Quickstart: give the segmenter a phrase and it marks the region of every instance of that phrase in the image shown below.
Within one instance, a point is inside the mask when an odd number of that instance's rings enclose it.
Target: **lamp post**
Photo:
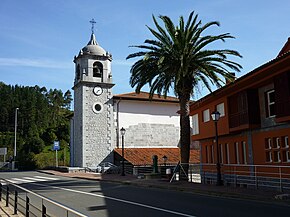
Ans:
[[[217,111],[213,111],[215,112],[212,112],[211,116],[215,124],[215,140],[216,144],[217,160],[216,166],[217,170],[217,180],[216,184],[217,186],[221,186],[222,185],[221,174],[221,173],[220,156],[218,140],[218,130],[217,123],[220,117],[220,113]]]
[[[20,108],[15,108],[15,129],[14,144],[14,155],[12,161],[12,169],[15,169],[16,153],[17,153],[17,113],[19,109]]]
[[[16,108],[15,111],[15,131],[14,146],[14,162],[16,159],[17,148],[16,150],[17,147],[16,145],[17,143],[17,113],[19,109],[20,108]]]
[[[166,167],[166,163],[168,158],[167,157],[165,154],[162,158],[164,163],[165,168]]]
[[[126,131],[123,127],[120,129],[122,140],[122,169],[121,176],[125,176],[124,165],[124,136]]]

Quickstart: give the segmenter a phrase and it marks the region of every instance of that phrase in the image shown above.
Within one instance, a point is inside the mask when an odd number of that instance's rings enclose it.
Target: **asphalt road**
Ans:
[[[0,172],[0,178],[5,178],[15,182],[26,188],[89,216],[104,217],[154,217],[174,217],[178,216],[197,217],[249,217],[253,216],[257,217],[290,216],[290,206],[279,204],[272,204],[263,202],[207,196],[184,192],[180,192],[161,189],[147,188],[113,183],[92,181],[62,177],[44,174],[36,172],[16,172],[6,173]],[[46,204],[48,213],[52,214],[59,217],[66,216],[64,212],[50,204]],[[39,206],[41,201],[31,196],[31,200]]]

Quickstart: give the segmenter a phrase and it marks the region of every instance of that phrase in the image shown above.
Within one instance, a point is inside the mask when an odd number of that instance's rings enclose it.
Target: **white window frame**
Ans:
[[[281,152],[279,151],[277,151],[278,157],[278,162],[281,162]]]
[[[275,105],[275,100],[274,102],[270,102],[270,94],[274,92],[275,92],[275,90],[271,90],[266,92],[267,96],[267,102],[268,114],[268,118],[271,118],[276,116],[276,114],[271,115],[271,114],[270,111],[271,113],[270,107],[273,105]]]
[[[276,144],[276,148],[280,148],[280,138],[278,137],[276,137],[276,142],[275,140]]]
[[[281,155],[280,151],[275,151],[273,152],[274,156],[274,161],[272,162],[276,163],[280,163],[281,161]],[[277,161],[275,161],[276,153],[277,155]]]
[[[199,125],[198,114],[196,114],[192,116],[192,126],[193,132],[192,130],[192,135],[198,135],[199,133]]]
[[[226,158],[227,156],[227,161],[229,165],[230,163],[230,158],[229,149],[229,145],[230,144],[226,143],[227,154]]]
[[[246,142],[244,141],[242,142],[243,154],[244,160],[244,164],[247,164],[247,155],[246,146]]]
[[[235,152],[236,156],[236,163],[239,164],[240,164],[239,153],[239,143],[237,142],[235,142],[235,150],[236,154]]]
[[[287,162],[290,162],[290,151],[286,151],[286,158]]]
[[[97,114],[102,113],[104,107],[102,103],[101,102],[97,102],[95,103],[94,103],[92,108],[93,112]],[[100,110],[96,110],[95,106],[98,105],[100,106]]]
[[[214,145],[212,145],[211,148],[211,163],[214,163]]]
[[[220,113],[220,117],[226,116],[225,115],[224,103],[221,103],[216,106],[216,110]]]
[[[205,145],[205,149],[206,155],[205,153],[206,157],[205,163],[209,163],[209,160],[208,155],[209,157],[208,151],[208,147],[209,146]]]
[[[209,109],[207,109],[203,111],[203,122],[207,122],[210,121],[210,114]]]
[[[285,148],[289,148],[289,143],[288,136],[285,136],[284,139]]]
[[[272,144],[271,146],[272,142],[271,138],[268,138],[267,141],[268,146],[267,150],[270,149],[268,150],[272,149]]]
[[[269,154],[269,161],[267,161],[265,162],[271,163],[272,161],[272,152],[270,151],[265,152],[268,154]]]

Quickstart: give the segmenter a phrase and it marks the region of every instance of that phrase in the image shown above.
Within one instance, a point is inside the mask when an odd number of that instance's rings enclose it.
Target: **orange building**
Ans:
[[[219,157],[221,165],[221,173],[224,183],[231,183],[233,176],[228,175],[247,174],[254,174],[255,178],[257,174],[269,174],[273,172],[274,176],[283,176],[290,181],[290,172],[289,168],[283,166],[290,166],[290,151],[289,147],[290,127],[290,37],[276,58],[260,66],[247,74],[193,103],[190,108],[190,113],[192,117],[193,131],[192,140],[200,145],[202,169],[202,178],[203,182],[216,182],[217,147],[215,143],[215,125],[211,117],[212,111],[219,111],[221,115],[217,123],[218,129]]]

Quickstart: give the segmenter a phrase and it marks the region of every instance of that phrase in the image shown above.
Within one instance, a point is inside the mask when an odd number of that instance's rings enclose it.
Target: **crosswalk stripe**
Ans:
[[[34,181],[47,181],[45,179],[41,179],[32,177],[24,177],[22,178]]]
[[[28,183],[39,182],[52,181],[59,180],[58,178],[54,178],[42,176],[35,176],[31,177],[27,177],[15,178],[5,179],[8,181],[15,184],[19,184]],[[4,185],[4,183],[0,183],[3,185]]]
[[[12,178],[11,182],[16,181],[15,185],[16,184],[25,183],[30,183],[35,182],[31,180],[27,180],[23,178]]]
[[[12,183],[16,184],[20,181],[18,181],[11,179],[6,179],[7,181]]]
[[[42,176],[36,176],[34,177],[43,179],[54,180],[58,180],[58,178],[54,178]]]

